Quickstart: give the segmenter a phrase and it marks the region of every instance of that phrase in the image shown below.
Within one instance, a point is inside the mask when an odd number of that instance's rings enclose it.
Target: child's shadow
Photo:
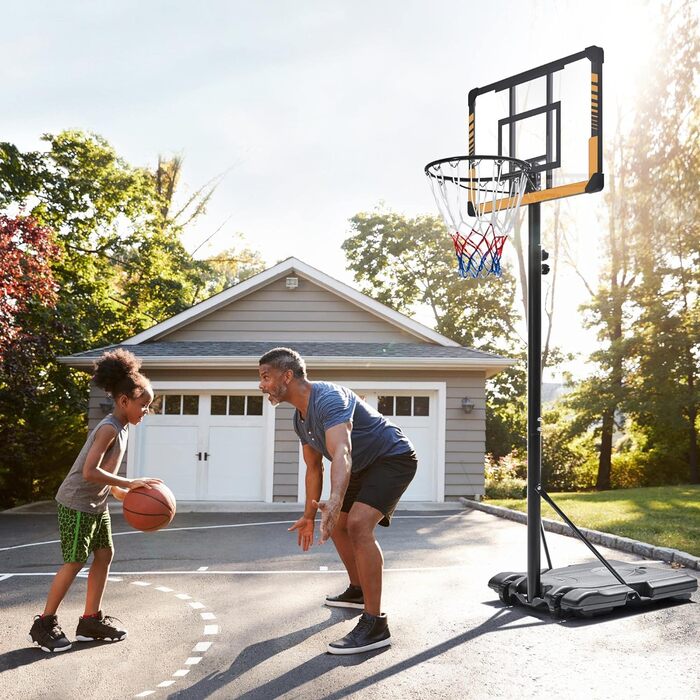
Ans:
[[[10,651],[0,655],[0,673],[6,671],[18,668],[34,663],[42,661],[49,661],[82,650],[111,643],[107,642],[93,641],[95,642],[82,642],[77,645],[74,641],[71,649],[61,652],[45,652],[37,647],[28,645],[27,647]]]

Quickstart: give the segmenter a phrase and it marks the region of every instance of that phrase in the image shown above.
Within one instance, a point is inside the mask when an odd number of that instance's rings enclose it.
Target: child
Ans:
[[[139,372],[140,362],[132,353],[119,349],[104,354],[95,365],[93,381],[114,399],[114,411],[101,421],[91,433],[56,495],[61,545],[64,562],[52,582],[43,614],[35,616],[29,635],[31,641],[46,652],[58,652],[70,649],[71,645],[58,624],[57,609],[67,593],[75,577],[83,567],[91,551],[95,554],[88,574],[85,610],[77,625],[76,641],[108,640],[121,641],[128,633],[115,625],[115,618],[102,615],[101,605],[113,553],[110,518],[107,501],[110,491],[115,498],[123,500],[128,490],[163,482],[154,478],[126,479],[116,475],[126,449],[129,424],[137,425],[147,413],[154,396],[148,379]]]

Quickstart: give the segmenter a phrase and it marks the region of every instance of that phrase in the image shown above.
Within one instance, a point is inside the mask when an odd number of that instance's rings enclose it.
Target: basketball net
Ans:
[[[434,161],[425,168],[435,200],[452,238],[458,261],[458,269],[461,277],[481,278],[490,275],[501,276],[501,256],[506,239],[513,226],[528,180],[528,166],[525,162],[509,158],[489,156],[461,156]]]

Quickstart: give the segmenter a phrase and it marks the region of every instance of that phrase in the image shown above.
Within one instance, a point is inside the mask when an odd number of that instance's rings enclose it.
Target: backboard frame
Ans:
[[[600,192],[604,187],[602,125],[603,85],[602,67],[604,60],[603,48],[591,46],[580,52],[529,70],[480,88],[474,88],[469,93],[469,156],[475,156],[477,146],[476,104],[478,97],[487,93],[508,90],[509,115],[498,120],[498,155],[527,161],[531,167],[531,185],[523,197],[521,205],[563,198],[584,193]],[[568,65],[582,60],[589,60],[591,69],[590,96],[590,134],[588,142],[588,177],[582,180],[559,185],[553,185],[553,171],[561,166],[561,125],[562,113],[561,102],[553,100],[553,75]],[[544,115],[546,121],[545,152],[525,159],[517,149],[515,124],[536,115]],[[517,113],[515,88],[538,78],[546,78],[546,101],[542,106]]]

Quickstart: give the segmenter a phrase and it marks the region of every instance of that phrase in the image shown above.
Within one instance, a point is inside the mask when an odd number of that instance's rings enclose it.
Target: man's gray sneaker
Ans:
[[[390,635],[386,613],[376,617],[364,611],[355,628],[347,635],[341,639],[328,645],[327,651],[332,654],[351,654],[369,651],[391,645]]]
[[[364,609],[364,602],[362,590],[360,587],[350,585],[344,592],[336,596],[326,596],[325,605],[332,607],[340,607],[360,609]]]

